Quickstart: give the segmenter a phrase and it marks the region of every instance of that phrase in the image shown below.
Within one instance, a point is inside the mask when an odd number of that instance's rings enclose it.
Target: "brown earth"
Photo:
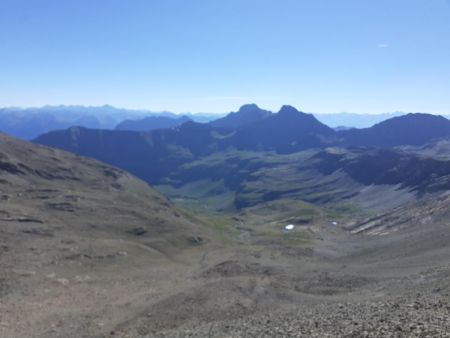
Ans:
[[[292,218],[296,227],[292,232],[283,232],[282,223],[272,217],[270,223],[252,211],[232,218],[221,215],[193,215],[176,207],[141,181],[122,171],[92,160],[19,141],[0,135],[0,337],[312,337],[447,337],[450,330],[450,262],[450,226],[448,220],[450,201],[446,196],[404,206],[370,219],[343,218],[338,226],[332,226],[326,216],[305,219],[298,215]]]

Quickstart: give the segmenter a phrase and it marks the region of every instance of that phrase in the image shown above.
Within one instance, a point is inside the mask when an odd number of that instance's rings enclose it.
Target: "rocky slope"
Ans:
[[[120,170],[98,162],[57,150],[18,141],[2,135],[0,139],[0,190],[0,336],[9,337],[182,337],[317,336],[377,337],[444,336],[448,333],[449,253],[448,198],[443,194],[440,200],[430,199],[427,203],[380,215],[393,225],[385,229],[376,225],[365,228],[364,219],[353,219],[353,214],[344,210],[340,214],[302,202],[288,208],[292,200],[277,200],[247,209],[241,213],[200,215],[195,219],[186,212],[175,207],[143,182]],[[287,221],[295,226],[291,232],[283,230]]]
[[[93,336],[119,320],[123,314],[114,310],[128,308],[126,304],[148,287],[146,283],[154,283],[155,288],[165,275],[165,266],[177,260],[181,253],[198,247],[207,242],[208,232],[196,222],[191,220],[143,182],[123,171],[96,161],[61,151],[16,140],[0,133],[0,337],[48,337]]]

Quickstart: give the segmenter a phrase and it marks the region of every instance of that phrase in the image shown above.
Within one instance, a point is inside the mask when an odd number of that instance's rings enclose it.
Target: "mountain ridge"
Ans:
[[[411,113],[409,114],[393,118],[379,123],[370,128],[362,129],[351,129],[338,132],[344,137],[344,144],[348,145],[382,147],[392,147],[404,145],[421,145],[439,138],[450,137],[450,121],[442,116],[419,113]]]
[[[40,136],[34,142],[57,147],[83,155],[90,156],[130,171],[150,183],[157,183],[180,165],[214,153],[232,149],[254,151],[274,151],[281,154],[288,154],[309,149],[321,149],[332,146],[343,147],[363,147],[372,146],[389,147],[411,145],[430,142],[436,135],[450,138],[450,122],[444,118],[431,115],[418,114],[408,115],[385,121],[370,128],[336,131],[319,122],[313,115],[303,113],[290,106],[283,106],[278,113],[272,114],[232,131],[216,127],[212,124],[204,124],[192,121],[186,122],[172,129],[162,129],[146,132],[81,129],[74,128],[64,131],[51,132]],[[415,127],[415,133],[409,133],[408,129],[411,124]],[[440,134],[434,133],[437,127]]]
[[[225,128],[235,130],[264,119],[272,115],[273,113],[267,110],[260,109],[256,104],[247,104],[242,106],[237,112],[232,112],[224,117],[210,122],[212,126],[220,128]]]
[[[176,127],[186,122],[192,120],[187,116],[183,116],[175,118],[168,117],[164,116],[147,116],[142,119],[138,120],[125,120],[119,123],[114,129],[117,130],[140,131],[149,131],[157,129],[168,129]]]

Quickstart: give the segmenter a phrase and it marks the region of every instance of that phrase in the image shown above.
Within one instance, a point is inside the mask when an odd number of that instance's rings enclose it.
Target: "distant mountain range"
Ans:
[[[170,125],[177,125],[182,122],[187,118],[200,122],[207,122],[219,117],[221,115],[213,114],[185,114],[185,118],[169,112],[154,112],[143,110],[135,110],[121,109],[106,105],[99,107],[73,106],[47,106],[40,108],[0,108],[0,131],[19,138],[27,140],[33,139],[42,134],[55,130],[65,129],[74,126],[79,126],[96,129],[113,129],[118,125],[123,123],[130,128],[142,128],[142,126],[148,126],[149,130],[164,127]],[[138,120],[150,117],[161,117],[161,119],[155,119],[154,123],[150,123],[152,119],[147,120],[142,124],[138,122],[135,124],[130,121],[124,123],[124,120]],[[179,122],[172,122],[174,120]]]
[[[229,125],[234,126],[229,128],[215,127],[213,123],[206,124],[190,121],[172,129],[160,129],[149,132],[118,131],[90,129],[76,127],[65,130],[50,132],[37,138],[34,142],[67,150],[78,154],[96,158],[107,163],[123,168],[152,183],[158,182],[170,172],[180,165],[200,157],[209,155],[214,152],[229,149],[275,151],[285,153],[293,152],[310,147],[322,147],[337,140],[337,135],[335,131],[319,122],[311,115],[299,112],[294,107],[284,106],[278,114],[266,114],[263,110],[259,120],[255,120],[252,124],[239,123],[242,127],[233,130],[238,117],[242,115],[247,121],[247,107],[237,113],[232,114],[221,120],[221,125]],[[260,109],[253,106],[254,110]]]
[[[259,109],[256,105],[245,106],[240,110],[220,120],[219,128],[215,122],[205,124],[191,121],[170,129],[160,129],[148,132],[114,131],[80,128],[73,128],[48,133],[36,138],[34,142],[70,151],[82,155],[92,157],[127,170],[153,184],[159,184],[172,172],[181,165],[198,159],[202,157],[230,150],[273,152],[280,154],[290,154],[308,149],[323,149],[329,147],[391,147],[424,144],[438,138],[450,137],[450,121],[442,117],[424,114],[410,114],[390,119],[370,128],[336,131],[317,120],[313,115],[300,112],[291,106],[283,106],[279,112],[275,114]]]
[[[47,106],[40,108],[0,108],[0,131],[19,138],[29,140],[51,131],[65,129],[76,126],[94,129],[110,129],[138,131],[150,131],[156,129],[173,128],[180,125],[188,120],[204,123],[211,123],[212,127],[235,130],[258,121],[271,117],[274,113],[270,111],[261,109],[255,104],[249,104],[241,107],[239,111],[226,115],[202,113],[187,113],[180,115],[169,112],[155,112],[144,110],[133,110],[116,108],[108,105],[97,107],[75,106]],[[319,121],[337,131],[341,131],[356,128],[367,128],[385,120],[403,115],[403,113],[399,112],[375,115],[343,113],[333,114],[313,114]]]
[[[0,109],[0,130],[10,135],[23,139],[32,139],[42,134],[53,130],[64,129],[74,126],[84,126],[89,128],[106,129],[113,129],[118,123],[127,118],[138,118],[146,113],[142,111],[130,111],[109,106],[95,107],[73,106],[48,106],[40,108],[28,108],[24,109],[18,108],[4,108]]]

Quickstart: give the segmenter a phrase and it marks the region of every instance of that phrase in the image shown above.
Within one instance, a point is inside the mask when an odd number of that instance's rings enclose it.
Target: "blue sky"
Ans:
[[[450,113],[450,0],[154,0],[0,0],[0,106],[39,106],[50,104],[112,105],[121,107],[182,112],[225,112],[235,110],[242,104],[254,102],[265,108],[276,110],[283,104],[292,104],[305,111],[321,113],[347,112],[376,113],[395,111],[441,113]]]

